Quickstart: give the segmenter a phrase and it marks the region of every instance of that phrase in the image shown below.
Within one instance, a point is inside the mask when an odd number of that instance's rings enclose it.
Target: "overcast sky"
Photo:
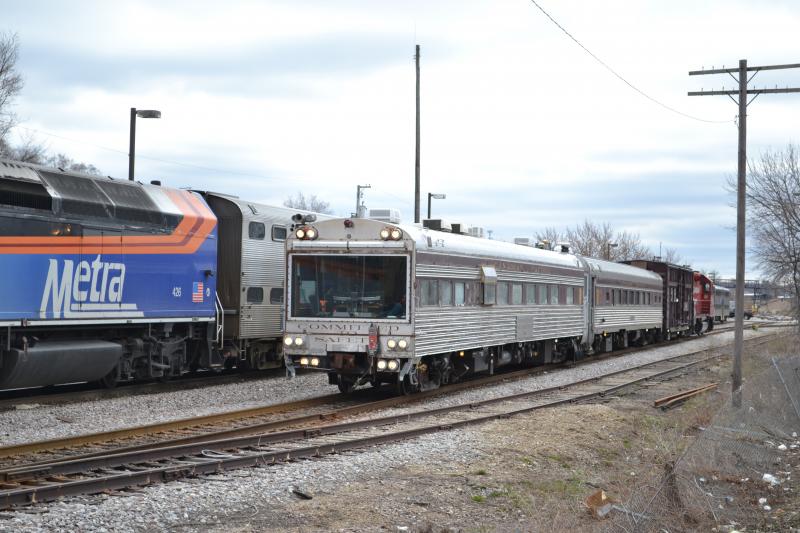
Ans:
[[[421,44],[423,217],[427,191],[447,194],[447,200],[434,201],[434,215],[491,229],[500,240],[529,235],[546,226],[569,227],[588,219],[638,233],[651,248],[674,247],[696,268],[735,274],[735,212],[723,183],[736,173],[736,105],[726,97],[687,97],[686,91],[735,86],[730,76],[687,76],[688,70],[736,65],[744,57],[753,65],[796,63],[800,5],[793,1],[539,1],[540,5],[591,51],[650,96],[688,115],[724,123],[705,123],[670,112],[630,89],[566,36],[528,0],[443,1],[123,2],[4,0],[0,30],[17,32],[21,43],[19,69],[27,82],[15,108],[23,126],[54,150],[96,165],[107,175],[126,177],[129,107],[160,109],[163,118],[137,121],[137,179],[230,193],[273,205],[299,190],[328,200],[337,214],[348,215],[355,207],[356,184],[369,184],[367,206],[400,208],[405,221],[413,221],[414,161],[414,44]],[[749,155],[797,141],[800,95],[759,96],[748,112]],[[785,70],[758,74],[755,85],[800,85],[800,71]]]

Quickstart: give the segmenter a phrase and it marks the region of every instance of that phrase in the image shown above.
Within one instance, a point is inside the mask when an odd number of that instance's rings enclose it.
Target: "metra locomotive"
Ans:
[[[202,193],[67,172],[0,160],[0,389],[99,380],[111,385],[118,380],[171,377],[193,369],[232,366],[263,368],[280,365],[281,311],[283,301],[284,241],[294,210],[264,206],[217,193]]]
[[[286,315],[285,350],[297,366],[327,371],[331,382],[345,392],[362,383],[392,383],[400,393],[430,389],[474,372],[487,371],[516,362],[547,363],[637,344],[641,345],[690,331],[692,324],[692,308],[681,304],[691,300],[692,276],[689,269],[688,287],[675,288],[657,273],[627,265],[577,256],[566,250],[556,252],[404,225],[392,225],[368,219],[330,220],[298,227],[287,241]]]

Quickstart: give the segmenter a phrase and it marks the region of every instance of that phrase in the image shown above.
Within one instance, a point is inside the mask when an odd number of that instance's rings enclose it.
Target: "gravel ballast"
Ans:
[[[267,377],[262,380],[250,380],[195,389],[164,392],[145,395],[129,396],[60,405],[44,405],[22,410],[12,410],[0,413],[0,442],[2,446],[118,429],[246,408],[294,401],[338,392],[338,387],[328,385],[327,375],[320,373],[299,374],[291,380],[280,377]],[[25,404],[24,398],[19,404]]]
[[[81,497],[0,514],[0,531],[139,531],[147,529],[207,530],[228,530],[248,523],[248,518],[270,513],[273,506],[289,504],[298,497],[291,492],[294,487],[310,494],[336,493],[337,489],[362,480],[378,480],[389,469],[426,461],[446,460],[452,463],[467,465],[482,457],[479,428],[468,428],[425,436],[406,442],[340,455],[282,465],[247,469],[148,487],[118,496],[101,495]],[[148,398],[134,397],[60,407],[51,407],[1,414],[5,432],[14,426],[33,440],[57,431],[53,422],[59,409],[71,409],[73,416],[82,415],[81,422],[63,425],[81,428],[85,432],[109,427],[108,416],[122,408],[119,402],[128,402],[123,409],[136,411],[136,416],[123,418],[127,425],[152,422],[169,418],[168,406],[185,405],[182,417],[269,402],[303,398],[331,391],[325,376],[311,374],[293,379],[228,385],[201,390],[157,394]],[[425,407],[441,406],[558,385],[604,374],[627,367],[706,349],[719,348],[733,341],[731,332],[674,345],[665,345],[579,367],[552,371],[529,378],[443,397],[424,403]],[[51,422],[35,428],[25,427],[44,413]],[[775,331],[745,331],[745,339],[761,337]],[[30,417],[15,423],[13,416]],[[304,524],[285,524],[301,530]],[[405,410],[421,409],[420,403]]]

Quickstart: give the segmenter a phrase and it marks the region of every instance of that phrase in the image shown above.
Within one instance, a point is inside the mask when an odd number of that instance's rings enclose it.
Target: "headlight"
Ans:
[[[307,366],[309,363],[309,359],[305,357],[304,357],[300,359],[300,364],[304,366]]]
[[[316,230],[312,228],[310,228],[306,230],[305,234],[307,239],[311,239],[312,240],[316,238],[317,234]]]
[[[299,239],[304,239],[306,234],[305,230],[302,228],[296,230],[296,237]]]
[[[287,346],[291,346],[293,343],[293,338],[288,336],[284,338],[284,344]]]
[[[385,228],[380,231],[380,235],[381,239],[386,240],[390,237],[390,230],[387,228]]]
[[[398,342],[399,349],[406,349],[408,345],[408,343],[406,340],[402,339]]]
[[[301,337],[298,337],[294,339],[294,344],[297,346],[302,346],[304,341],[303,340]]]
[[[393,339],[389,339],[387,342],[387,346],[389,349],[393,349],[397,346],[397,342]]]
[[[387,366],[387,361],[382,359],[379,359],[377,363],[377,369],[380,370],[385,370]]]
[[[319,364],[319,359],[315,357],[316,358],[312,358],[310,362],[311,366],[318,366]]]
[[[394,240],[399,240],[402,236],[402,231],[396,228],[395,228],[391,230],[391,238]]]
[[[397,360],[389,360],[387,364],[388,369],[393,371],[398,369],[399,367],[399,361]]]

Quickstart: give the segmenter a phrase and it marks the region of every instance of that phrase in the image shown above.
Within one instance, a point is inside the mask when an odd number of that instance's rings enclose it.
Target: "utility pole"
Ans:
[[[416,139],[415,162],[415,223],[420,223],[420,68],[419,64],[420,58],[420,46],[416,45],[415,61],[416,67]]]
[[[737,90],[688,91],[688,96],[710,96],[725,95],[732,99],[739,106],[738,123],[738,162],[737,185],[737,231],[736,280],[735,299],[736,303],[735,324],[735,335],[732,380],[732,402],[734,407],[741,407],[741,400],[744,304],[745,240],[746,198],[746,118],[747,106],[761,94],[772,94],[800,92],[799,88],[748,89],[748,84],[759,71],[800,68],[800,64],[791,64],[748,67],[746,59],[741,59],[738,68],[690,71],[688,75],[728,74],[736,80],[739,86]],[[754,95],[748,102],[748,95]],[[748,78],[748,72],[754,73]]]
[[[368,184],[366,185],[357,185],[357,197],[355,214],[355,218],[365,218],[365,206],[363,205],[362,198],[363,195],[362,190],[367,189],[372,187]]]

